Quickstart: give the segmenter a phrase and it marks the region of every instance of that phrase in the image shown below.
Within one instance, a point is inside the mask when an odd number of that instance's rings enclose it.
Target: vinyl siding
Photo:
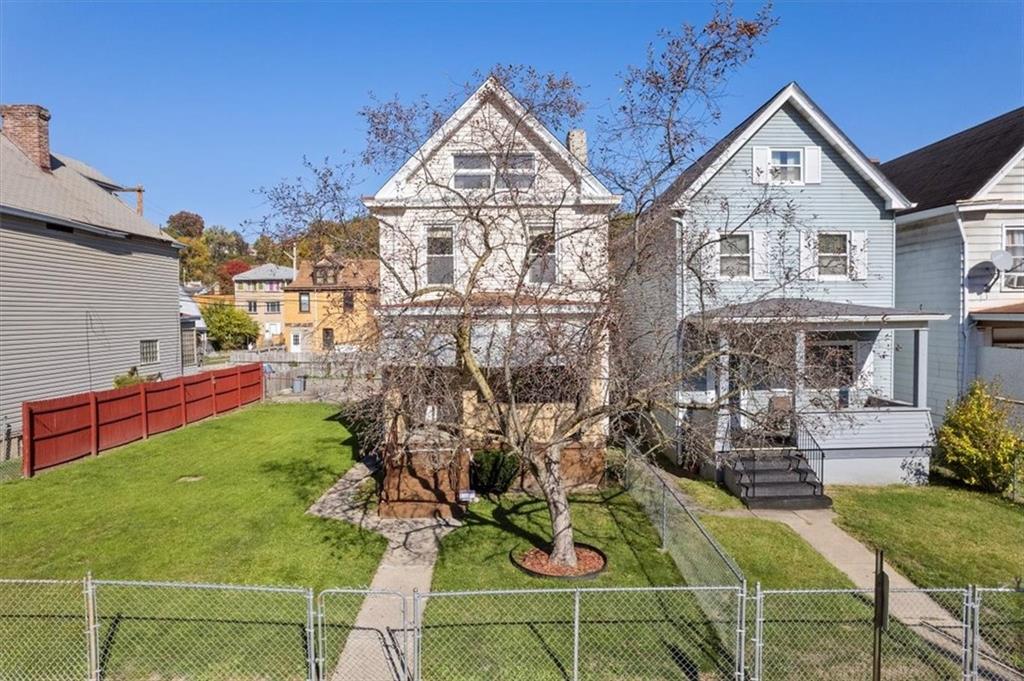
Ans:
[[[960,313],[962,244],[957,223],[949,217],[938,220],[899,226],[896,237],[896,307],[907,309],[949,313],[950,319],[929,324],[927,402],[937,423],[941,423],[947,403],[959,395],[961,326]],[[896,334],[894,398],[909,402],[913,398],[914,353],[912,332],[900,331]]]
[[[768,192],[777,208],[789,204],[793,210],[792,221],[758,216],[749,230],[767,230],[770,234],[769,278],[762,280],[717,280],[713,306],[735,303],[773,296],[790,296],[886,307],[894,305],[893,259],[894,255],[894,225],[892,212],[886,209],[884,200],[801,115],[791,105],[786,105],[767,121],[701,190],[692,205],[711,207],[705,216],[699,208],[686,216],[689,229],[735,229],[739,221],[750,215],[754,205]],[[799,270],[800,231],[825,231],[864,232],[866,274],[859,280],[823,281],[794,280],[782,287],[782,282],[793,277]],[[801,186],[765,186],[752,184],[752,150],[754,146],[793,148],[816,146],[821,147],[821,184]],[[875,390],[884,396],[891,392],[893,352],[881,352],[892,345],[891,332],[880,334],[874,362]],[[696,310],[696,278],[687,279],[686,314]]]
[[[985,213],[966,213],[963,220],[968,242],[967,249],[967,269],[969,277],[968,311],[1017,303],[1024,301],[1024,290],[1004,288],[1002,278],[987,290],[983,290],[991,277],[991,255],[993,251],[1004,249],[1003,233],[1007,225],[1024,226],[1024,212],[1001,211]]]
[[[0,360],[0,418],[7,419],[15,430],[20,430],[22,401],[49,398],[78,392],[111,388],[115,376],[137,365],[142,373],[174,377],[180,374],[180,344],[178,258],[173,245],[140,238],[117,239],[79,233],[70,234],[47,229],[43,223],[0,215]],[[140,366],[140,340],[159,340],[159,362]]]
[[[1015,164],[1001,180],[987,193],[985,198],[990,199],[1001,199],[1006,201],[1019,202],[1024,201],[1024,159]]]

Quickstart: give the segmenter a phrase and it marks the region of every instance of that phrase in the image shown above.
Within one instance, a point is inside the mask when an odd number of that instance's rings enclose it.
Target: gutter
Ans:
[[[163,239],[156,237],[103,227],[64,218],[35,211],[17,208],[6,204],[0,204],[0,212],[17,217],[63,226],[81,231],[111,238],[125,239],[132,238],[144,239],[167,244],[179,250],[183,250],[187,246],[170,237]]]

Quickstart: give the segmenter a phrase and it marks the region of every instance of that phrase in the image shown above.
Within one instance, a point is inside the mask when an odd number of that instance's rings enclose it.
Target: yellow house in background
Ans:
[[[284,287],[283,310],[286,342],[290,352],[327,352],[337,349],[359,349],[376,342],[376,325],[373,312],[377,302],[379,281],[379,262],[375,260],[355,259],[344,259],[336,255],[329,255],[314,263],[304,261],[300,263],[294,282]]]

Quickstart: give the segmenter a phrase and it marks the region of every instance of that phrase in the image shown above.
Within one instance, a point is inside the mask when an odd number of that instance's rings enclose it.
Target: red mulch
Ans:
[[[549,576],[582,576],[597,572],[604,567],[605,561],[601,554],[591,549],[576,545],[575,550],[578,564],[575,568],[553,564],[549,562],[550,554],[539,548],[532,548],[519,556],[520,564],[526,568],[537,573]]]

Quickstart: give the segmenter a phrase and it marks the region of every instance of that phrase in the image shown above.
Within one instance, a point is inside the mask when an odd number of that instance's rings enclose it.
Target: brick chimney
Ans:
[[[573,129],[568,132],[566,142],[566,146],[571,154],[577,158],[584,166],[588,166],[587,142],[585,129]]]
[[[2,133],[10,140],[38,166],[48,172],[51,170],[49,139],[49,128],[50,112],[42,106],[33,104],[15,104],[11,105],[0,105],[0,117],[2,117]]]

